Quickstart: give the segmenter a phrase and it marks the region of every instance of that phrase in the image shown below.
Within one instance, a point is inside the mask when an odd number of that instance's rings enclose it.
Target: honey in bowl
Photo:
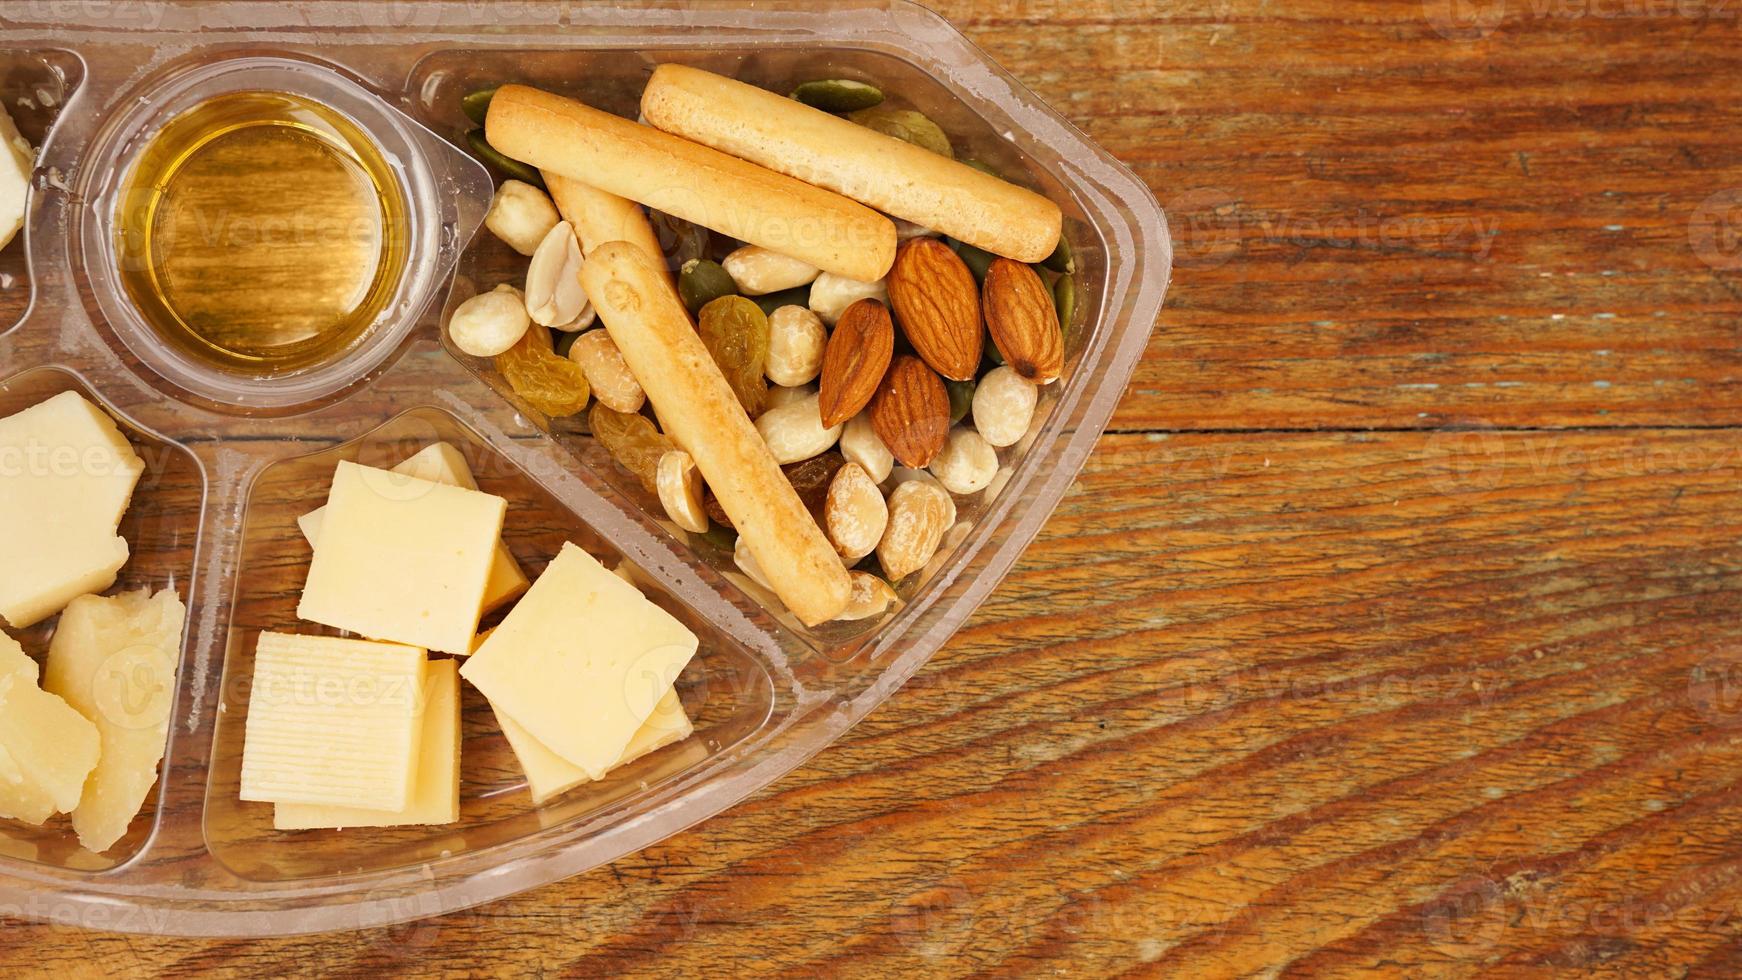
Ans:
[[[116,214],[121,281],[132,302],[165,342],[199,359],[233,371],[264,376],[281,375],[333,359],[363,338],[388,304],[407,262],[406,206],[396,177],[372,140],[346,117],[315,101],[277,92],[242,92],[215,97],[175,117],[152,138],[123,185]]]

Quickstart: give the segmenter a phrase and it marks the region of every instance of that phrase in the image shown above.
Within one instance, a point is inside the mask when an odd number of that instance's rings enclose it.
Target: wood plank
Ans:
[[[1170,969],[1195,975],[1454,968],[1476,963],[1645,969],[1734,955],[1732,908],[1742,885],[1742,850],[1734,836],[1742,758],[1742,547],[1742,444],[1728,431],[1629,431],[1111,436],[1010,581],[936,660],[855,731],[803,768],[725,815],[600,871],[479,909],[357,936],[227,943],[80,934],[77,944],[41,942],[49,926],[17,926],[0,938],[0,955],[140,957],[154,968],[363,972],[431,964],[445,970],[714,975],[751,969],[805,973]]]

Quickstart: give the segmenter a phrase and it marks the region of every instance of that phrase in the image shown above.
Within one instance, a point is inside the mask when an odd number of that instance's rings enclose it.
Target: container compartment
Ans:
[[[0,417],[8,416],[63,392],[75,391],[112,416],[146,466],[119,529],[131,552],[108,595],[144,588],[154,591],[171,588],[187,603],[193,572],[193,556],[200,525],[205,488],[204,478],[196,459],[186,449],[138,429],[116,413],[94,389],[72,373],[56,367],[37,368],[0,382]],[[160,763],[160,776],[124,837],[101,855],[81,848],[67,816],[56,815],[39,827],[12,820],[0,820],[0,854],[10,859],[81,871],[102,871],[123,864],[145,848],[157,824],[163,767]],[[44,660],[59,617],[52,617],[22,631],[9,631],[38,662]],[[173,697],[176,692],[128,691],[130,697]],[[188,670],[185,639],[177,675],[178,685]]]
[[[40,151],[62,110],[83,79],[83,63],[72,52],[59,49],[21,49],[0,47],[0,103],[32,147]],[[35,290],[26,247],[26,230],[22,229],[0,252],[0,335],[4,335],[23,320],[33,300]],[[34,200],[27,202],[26,221],[27,228],[40,203]]]
[[[535,807],[527,790],[522,771],[487,702],[471,685],[462,683],[462,819],[450,825],[293,831],[273,830],[271,805],[239,800],[239,781],[255,643],[262,630],[339,636],[336,630],[297,619],[296,610],[311,554],[295,519],[322,504],[336,464],[343,459],[387,469],[432,443],[444,440],[463,452],[481,489],[511,501],[503,539],[531,579],[568,540],[614,568],[625,559],[607,540],[449,413],[435,408],[414,409],[352,443],[273,464],[256,479],[248,495],[204,816],[206,844],[231,873],[260,883],[385,870],[500,845],[562,824],[591,819],[698,768],[754,738],[778,706],[774,684],[759,659],[643,572],[633,573],[643,592],[698,634],[701,649],[677,683],[679,694],[697,730],[693,736]]]
[[[760,50],[677,48],[647,52],[612,50],[442,50],[423,57],[413,71],[408,88],[420,95],[412,110],[419,121],[463,146],[465,133],[476,126],[459,108],[465,94],[509,81],[547,88],[632,119],[648,74],[656,64],[675,61],[732,76],[778,92],[790,91],[798,82],[821,77],[850,77],[873,82],[885,90],[889,104],[916,108],[937,120],[951,137],[958,157],[986,162],[1007,179],[1032,187],[1062,204],[1077,263],[1078,299],[1073,324],[1066,325],[1066,371],[1059,382],[1042,388],[1028,438],[998,452],[1005,475],[984,492],[956,496],[957,522],[932,562],[896,585],[904,603],[927,602],[930,584],[948,570],[972,531],[1010,482],[1062,397],[1079,393],[1095,380],[1076,371],[1092,339],[1106,282],[1107,248],[1059,175],[1013,146],[990,120],[972,110],[945,85],[908,60],[887,53],[847,47],[814,47],[798,50],[783,47]],[[743,575],[718,537],[684,531],[665,518],[662,504],[592,439],[581,416],[550,421],[545,427],[564,450],[637,505],[675,541],[731,582],[763,615],[834,663],[846,662],[871,645],[900,610],[866,620],[804,626],[770,593]],[[446,313],[471,296],[506,282],[522,288],[528,260],[487,232],[481,232],[461,257]],[[540,417],[512,392],[488,359],[472,358],[450,346],[448,351],[529,417]],[[711,257],[722,258],[721,236],[712,234]],[[876,572],[874,558],[863,566]]]

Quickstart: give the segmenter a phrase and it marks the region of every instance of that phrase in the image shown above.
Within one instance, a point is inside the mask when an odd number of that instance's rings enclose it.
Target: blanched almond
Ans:
[[[888,520],[888,508],[878,484],[857,464],[849,462],[839,469],[830,483],[825,508],[825,530],[844,563],[851,566],[870,554],[882,539]]]
[[[849,573],[852,584],[852,590],[847,607],[836,619],[844,621],[858,621],[882,614],[899,601],[897,594],[887,582],[872,574],[860,571],[853,571]]]
[[[890,582],[897,582],[909,574],[926,566],[936,552],[950,523],[954,505],[947,492],[933,483],[911,479],[897,486],[888,501],[889,513],[887,528],[876,550],[881,565]]]

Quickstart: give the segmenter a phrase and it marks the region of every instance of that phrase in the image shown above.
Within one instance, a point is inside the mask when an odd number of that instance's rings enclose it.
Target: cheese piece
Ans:
[[[491,702],[561,758],[597,779],[617,763],[637,732],[697,650],[696,635],[578,547],[567,543],[515,607],[465,664],[460,673]]]
[[[0,617],[16,629],[30,626],[60,611],[74,597],[108,589],[128,556],[127,543],[115,533],[145,466],[110,417],[76,392],[67,391],[0,421]]]
[[[274,827],[280,830],[449,824],[459,820],[460,722],[457,661],[437,660],[429,663],[418,765],[412,799],[406,807],[398,811],[373,810],[352,806],[329,806],[293,803],[275,804]]]
[[[422,648],[372,641],[264,632],[258,640],[245,732],[240,798],[247,801],[358,806],[375,810],[400,811],[411,801],[421,744],[422,700],[428,661]]]
[[[0,105],[0,248],[4,248],[23,226],[31,176],[34,166],[35,153],[21,135],[4,107]]]
[[[509,716],[493,706],[499,726],[523,768],[534,804],[539,804],[590,779],[586,772],[563,759],[541,743]],[[668,690],[651,715],[637,731],[612,769],[626,765],[654,751],[687,738],[693,733],[693,726],[674,690]]]
[[[101,748],[98,764],[86,780],[79,804],[72,812],[72,823],[83,847],[100,854],[124,835],[158,776],[167,737],[186,610],[176,591],[165,589],[153,595],[145,589],[110,597],[81,596],[64,609],[51,642],[43,675],[43,688],[61,697],[97,726]]]
[[[343,461],[338,464],[298,612],[301,618],[376,639],[456,654],[470,653],[506,508],[503,498]]]
[[[10,788],[25,788],[6,804],[28,809],[34,804],[38,809],[20,817],[40,822],[43,817],[36,816],[43,796],[56,812],[72,811],[78,804],[86,779],[99,760],[100,744],[97,727],[59,697],[40,689],[26,671],[15,669],[0,674],[0,747],[8,757],[6,778],[16,777]]]
[[[431,444],[392,468],[393,472],[476,491],[478,487],[463,454],[455,447],[443,440]],[[499,540],[486,587],[482,613],[486,615],[522,594],[530,583],[509,549]],[[316,545],[326,510],[324,506],[298,517],[298,525],[311,547]]]
[[[55,813],[54,801],[26,773],[24,769],[4,747],[0,745],[0,817],[19,819],[34,824],[40,824]],[[11,636],[0,632],[0,675],[20,677],[20,682],[35,683],[38,675],[38,665]]]

